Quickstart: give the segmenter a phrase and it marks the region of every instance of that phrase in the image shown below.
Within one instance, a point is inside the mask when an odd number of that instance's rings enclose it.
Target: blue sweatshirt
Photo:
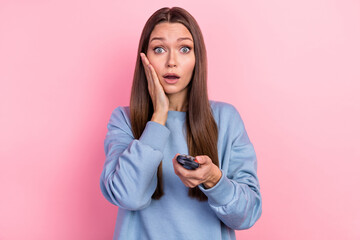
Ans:
[[[250,141],[239,113],[231,104],[219,102],[210,101],[213,115],[218,127],[218,147],[219,165],[222,175],[219,181],[213,188],[205,189],[202,183],[199,187],[209,199],[202,202],[188,196],[188,189],[174,172],[172,160],[176,153],[188,154],[186,138],[186,112],[169,111],[165,126],[152,121],[147,122],[146,126],[141,136],[138,140],[133,137],[130,120],[129,107],[118,107],[113,111],[107,126],[108,130],[104,143],[106,158],[100,180],[100,186],[102,193],[108,201],[119,207],[113,239],[138,240],[150,239],[155,240],[183,240],[235,239],[235,230],[250,228],[260,217],[262,210],[262,203],[257,173],[257,160],[253,145]],[[151,198],[157,186],[157,169],[162,160],[164,194],[158,201]]]

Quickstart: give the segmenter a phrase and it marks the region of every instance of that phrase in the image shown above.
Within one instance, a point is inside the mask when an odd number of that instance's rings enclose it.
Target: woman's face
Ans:
[[[176,94],[183,94],[187,92],[187,87],[191,79],[195,63],[194,45],[192,35],[184,25],[180,23],[165,23],[157,24],[150,35],[149,43],[146,55],[153,66],[158,76],[160,82],[164,89],[165,93],[169,95]],[[167,74],[175,74],[180,78],[170,77],[166,77]]]

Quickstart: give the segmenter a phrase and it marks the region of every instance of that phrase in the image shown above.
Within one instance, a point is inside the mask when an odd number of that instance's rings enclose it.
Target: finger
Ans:
[[[144,68],[147,74],[147,77],[150,81],[150,77],[152,77],[151,70],[151,68],[149,66],[150,63],[148,59],[144,53],[141,53],[142,60]]]
[[[193,188],[200,184],[201,183],[197,180],[188,180],[190,179],[181,178],[181,179],[183,183],[186,187]]]
[[[146,68],[147,68],[148,72],[148,76],[147,79],[148,77],[149,88],[150,86],[152,91],[153,90],[155,89],[155,80],[153,76],[152,70],[150,64],[148,64]]]
[[[174,165],[178,164],[176,159],[179,154],[177,153],[173,158],[172,160],[173,164]]]
[[[141,58],[142,62],[145,72],[146,77],[148,84],[148,89],[151,95],[154,90],[154,80],[152,78],[151,68],[149,68],[149,61],[144,53],[140,53]]]
[[[160,84],[157,73],[156,72],[154,68],[144,53],[140,53],[142,58],[144,67],[147,71],[150,76],[155,84]]]
[[[189,180],[197,180],[198,178],[196,170],[189,170],[183,167],[181,164],[177,163],[176,164],[174,167],[176,175],[177,175],[182,178]]]
[[[149,61],[144,53],[140,53],[141,59],[145,72],[147,78],[148,80],[151,74],[151,72],[148,66],[149,65]]]
[[[202,165],[207,163],[212,160],[208,157],[209,156],[203,155],[201,156],[196,156],[195,158],[198,162],[201,166]]]
[[[176,159],[179,154],[178,152],[173,159],[172,159],[174,171],[176,175],[180,175],[180,171],[181,171],[183,167],[178,163]]]
[[[155,85],[160,86],[161,86],[159,79],[155,70],[151,64],[148,65],[151,72],[151,76]]]
[[[145,65],[148,67],[149,73],[154,81],[155,84],[159,84],[160,83],[156,72],[152,65],[144,53],[141,53],[141,55]]]
[[[147,65],[150,63],[148,59],[145,54],[146,53],[141,52],[140,55],[142,59],[146,66]]]
[[[147,79],[149,79],[150,75],[150,69],[148,67],[149,62],[146,57],[144,53],[140,53],[141,59],[144,69]]]
[[[176,159],[178,155],[179,155],[181,154],[177,153],[172,160],[173,160],[174,163],[174,159],[177,163]]]

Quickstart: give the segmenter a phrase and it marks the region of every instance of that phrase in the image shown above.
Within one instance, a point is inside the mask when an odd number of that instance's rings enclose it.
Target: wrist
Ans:
[[[219,181],[222,175],[222,173],[220,169],[215,165],[212,166],[214,166],[213,168],[213,172],[210,176],[208,180],[203,183],[203,184],[206,189],[214,187]]]
[[[156,113],[154,112],[152,116],[151,121],[153,121],[163,125],[165,125],[167,118],[167,112],[161,112],[163,113],[157,112]]]

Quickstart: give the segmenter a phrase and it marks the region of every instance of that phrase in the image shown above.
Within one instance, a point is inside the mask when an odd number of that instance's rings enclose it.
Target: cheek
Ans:
[[[162,72],[161,69],[158,65],[154,64],[153,65],[153,66],[157,75],[159,79],[159,81],[162,77],[162,74],[161,76]]]
[[[184,69],[185,69],[188,75],[191,75],[194,69],[195,65],[195,61],[190,61],[184,65]]]
[[[187,57],[183,59],[183,65],[185,70],[190,74],[192,74],[193,70],[195,66],[195,55],[191,54],[193,55]]]
[[[148,59],[150,63],[154,68],[157,74],[159,75],[161,72],[161,67],[160,69],[161,61],[160,63],[159,59],[155,59],[150,56],[148,56]]]

